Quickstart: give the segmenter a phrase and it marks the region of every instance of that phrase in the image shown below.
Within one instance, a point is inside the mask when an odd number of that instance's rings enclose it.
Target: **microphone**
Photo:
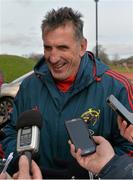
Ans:
[[[29,110],[24,112],[23,112],[18,119],[16,126],[17,130],[18,130],[17,139],[17,152],[20,153],[24,154],[28,157],[29,161],[29,164],[31,168],[31,162],[32,156],[33,154],[38,152],[39,148],[40,136],[40,130],[42,126],[42,113],[41,115],[40,111],[33,110]]]

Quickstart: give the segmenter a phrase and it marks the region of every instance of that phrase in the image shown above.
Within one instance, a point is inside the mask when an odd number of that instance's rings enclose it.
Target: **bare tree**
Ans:
[[[110,62],[107,52],[106,54],[106,50],[105,47],[104,49],[102,45],[98,45],[98,57],[102,62],[106,64],[110,64]],[[96,47],[93,48],[93,53],[96,54]]]

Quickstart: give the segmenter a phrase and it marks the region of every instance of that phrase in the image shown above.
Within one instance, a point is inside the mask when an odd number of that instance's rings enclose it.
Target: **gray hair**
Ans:
[[[74,28],[75,34],[76,39],[79,40],[77,39],[82,39],[83,37],[83,21],[81,20],[82,14],[77,11],[75,11],[71,8],[66,7],[62,7],[57,10],[53,9],[47,13],[42,22],[41,28],[42,30],[42,37],[43,37],[45,32],[51,30],[53,30],[59,27],[64,25],[69,22],[71,22]]]

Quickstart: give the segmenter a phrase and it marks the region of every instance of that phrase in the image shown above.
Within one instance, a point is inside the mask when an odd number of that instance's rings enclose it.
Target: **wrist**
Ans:
[[[99,174],[106,165],[112,160],[115,155],[115,153],[110,154],[112,155],[105,156],[104,159],[102,155],[102,159],[101,157],[97,163],[97,167],[96,165],[94,170],[93,168],[94,171],[92,172],[95,174]]]
[[[99,172],[97,175],[100,177],[102,177],[109,172],[112,166],[112,164],[116,161],[118,161],[116,160],[120,157],[118,155],[114,155],[105,165],[104,167],[103,165],[103,167]]]

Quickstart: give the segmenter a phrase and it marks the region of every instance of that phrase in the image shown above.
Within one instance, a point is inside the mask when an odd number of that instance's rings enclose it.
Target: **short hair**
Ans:
[[[75,11],[71,8],[65,7],[64,7],[57,9],[58,10],[53,9],[47,13],[42,22],[41,28],[42,30],[42,37],[43,37],[45,32],[49,30],[53,30],[59,27],[64,25],[69,22],[71,22],[74,28],[75,34],[76,39],[79,40],[77,39],[82,39],[83,37],[83,22],[81,18],[82,16],[82,14],[77,11]]]

